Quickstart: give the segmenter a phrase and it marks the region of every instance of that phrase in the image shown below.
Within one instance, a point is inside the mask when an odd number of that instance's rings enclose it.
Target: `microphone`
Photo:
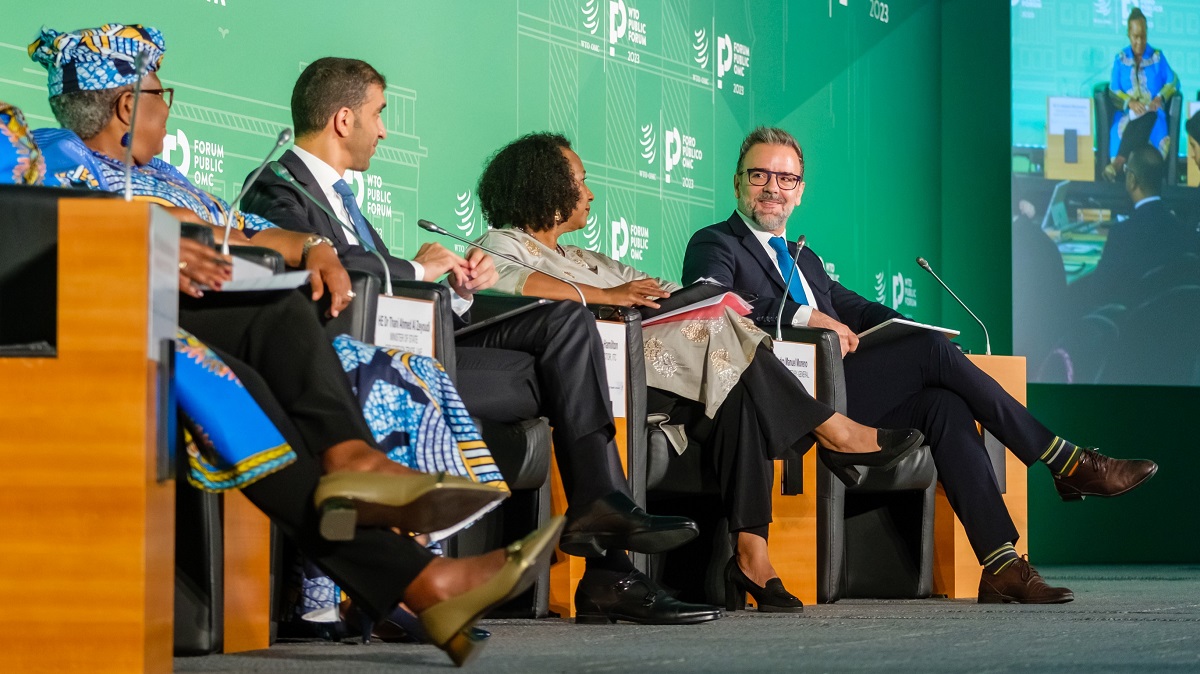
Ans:
[[[278,161],[272,161],[266,164],[275,175],[289,183],[311,202],[327,215],[336,223],[341,224],[341,219],[311,194],[299,183],[288,169]],[[359,236],[349,228],[343,227],[343,230],[350,233],[360,246],[373,253],[380,262],[384,273],[384,294],[389,296],[393,294],[391,273],[389,267],[381,254],[371,246],[366,246]]]
[[[794,278],[798,264],[798,259],[801,252],[806,244],[806,235],[801,234],[797,241],[797,249],[793,259],[793,266],[785,282],[784,296],[781,298],[780,305],[776,319],[776,334],[775,339],[782,342],[782,316],[788,297],[790,297],[790,282]]]
[[[943,288],[959,303],[982,328],[985,336],[985,355],[991,356],[990,338],[986,327],[982,321],[976,315],[942,280],[934,271],[926,260],[922,257],[916,257],[917,264],[934,277]]]
[[[586,306],[587,302],[582,291],[577,284],[567,279],[529,264],[513,256],[491,249],[476,242],[472,242],[464,238],[454,234],[425,219],[419,219],[417,222],[418,226],[427,231],[449,237],[472,246],[477,247],[494,256],[502,258],[560,281],[572,287],[579,296],[580,302]]]
[[[136,56],[134,65],[136,78],[134,85],[133,100],[133,107],[131,113],[129,129],[127,133],[128,141],[125,152],[124,163],[124,200],[129,203],[132,199],[132,179],[134,134],[142,89],[142,81],[144,76],[147,57],[145,50],[139,50]]]
[[[285,127],[278,135],[277,140],[262,163],[251,173],[244,183],[242,188],[234,200],[230,203],[231,209],[239,209],[241,201],[270,161],[276,150],[292,140],[292,130]],[[234,219],[231,212],[227,217],[222,248],[222,254],[229,255],[229,237]]]

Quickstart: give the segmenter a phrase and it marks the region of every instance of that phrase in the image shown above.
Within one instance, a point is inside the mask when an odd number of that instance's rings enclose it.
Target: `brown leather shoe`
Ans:
[[[1073,601],[1073,593],[1070,589],[1049,586],[1031,565],[1025,555],[1010,564],[998,574],[994,574],[984,568],[981,577],[978,594],[978,604],[992,603],[1057,604]]]
[[[1148,480],[1155,474],[1158,468],[1157,464],[1149,460],[1125,460],[1108,457],[1091,448],[1083,448],[1079,463],[1070,475],[1065,477],[1055,477],[1055,487],[1063,501],[1081,500],[1086,496],[1097,496],[1110,497],[1126,493]]]

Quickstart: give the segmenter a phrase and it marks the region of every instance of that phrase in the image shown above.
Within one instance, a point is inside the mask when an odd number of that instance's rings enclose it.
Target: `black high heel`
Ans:
[[[854,486],[862,482],[863,476],[856,466],[874,467],[886,470],[892,468],[909,453],[922,445],[925,439],[922,433],[915,429],[877,429],[877,440],[880,447],[878,451],[866,453],[851,453],[835,452],[820,446],[818,453],[826,467],[848,486]]]
[[[787,591],[778,577],[768,580],[765,587],[758,586],[743,573],[737,563],[736,555],[731,557],[725,569],[724,575],[725,579],[726,609],[731,612],[745,609],[746,601],[744,596],[747,592],[753,597],[759,612],[799,613],[804,610],[802,601]]]

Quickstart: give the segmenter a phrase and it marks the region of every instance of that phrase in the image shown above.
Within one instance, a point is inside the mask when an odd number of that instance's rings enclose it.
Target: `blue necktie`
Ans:
[[[789,293],[794,301],[802,305],[807,305],[808,301],[803,288],[798,271],[793,274],[794,263],[785,238],[776,236],[769,239],[769,244],[776,253],[777,264],[784,280],[791,279],[789,286]]]
[[[370,227],[357,205],[354,194],[349,186],[343,179],[339,179],[333,185],[334,190],[341,196],[343,204],[361,241],[361,245],[367,249],[372,251],[376,249],[373,242]]]

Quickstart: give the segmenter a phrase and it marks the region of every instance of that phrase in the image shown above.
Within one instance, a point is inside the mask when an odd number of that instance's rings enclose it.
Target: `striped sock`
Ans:
[[[1055,477],[1065,477],[1070,475],[1078,465],[1082,450],[1077,446],[1056,436],[1039,459],[1048,466]]]
[[[1006,543],[985,557],[983,561],[984,570],[989,571],[995,575],[999,574],[1013,562],[1020,558],[1012,543]]]

